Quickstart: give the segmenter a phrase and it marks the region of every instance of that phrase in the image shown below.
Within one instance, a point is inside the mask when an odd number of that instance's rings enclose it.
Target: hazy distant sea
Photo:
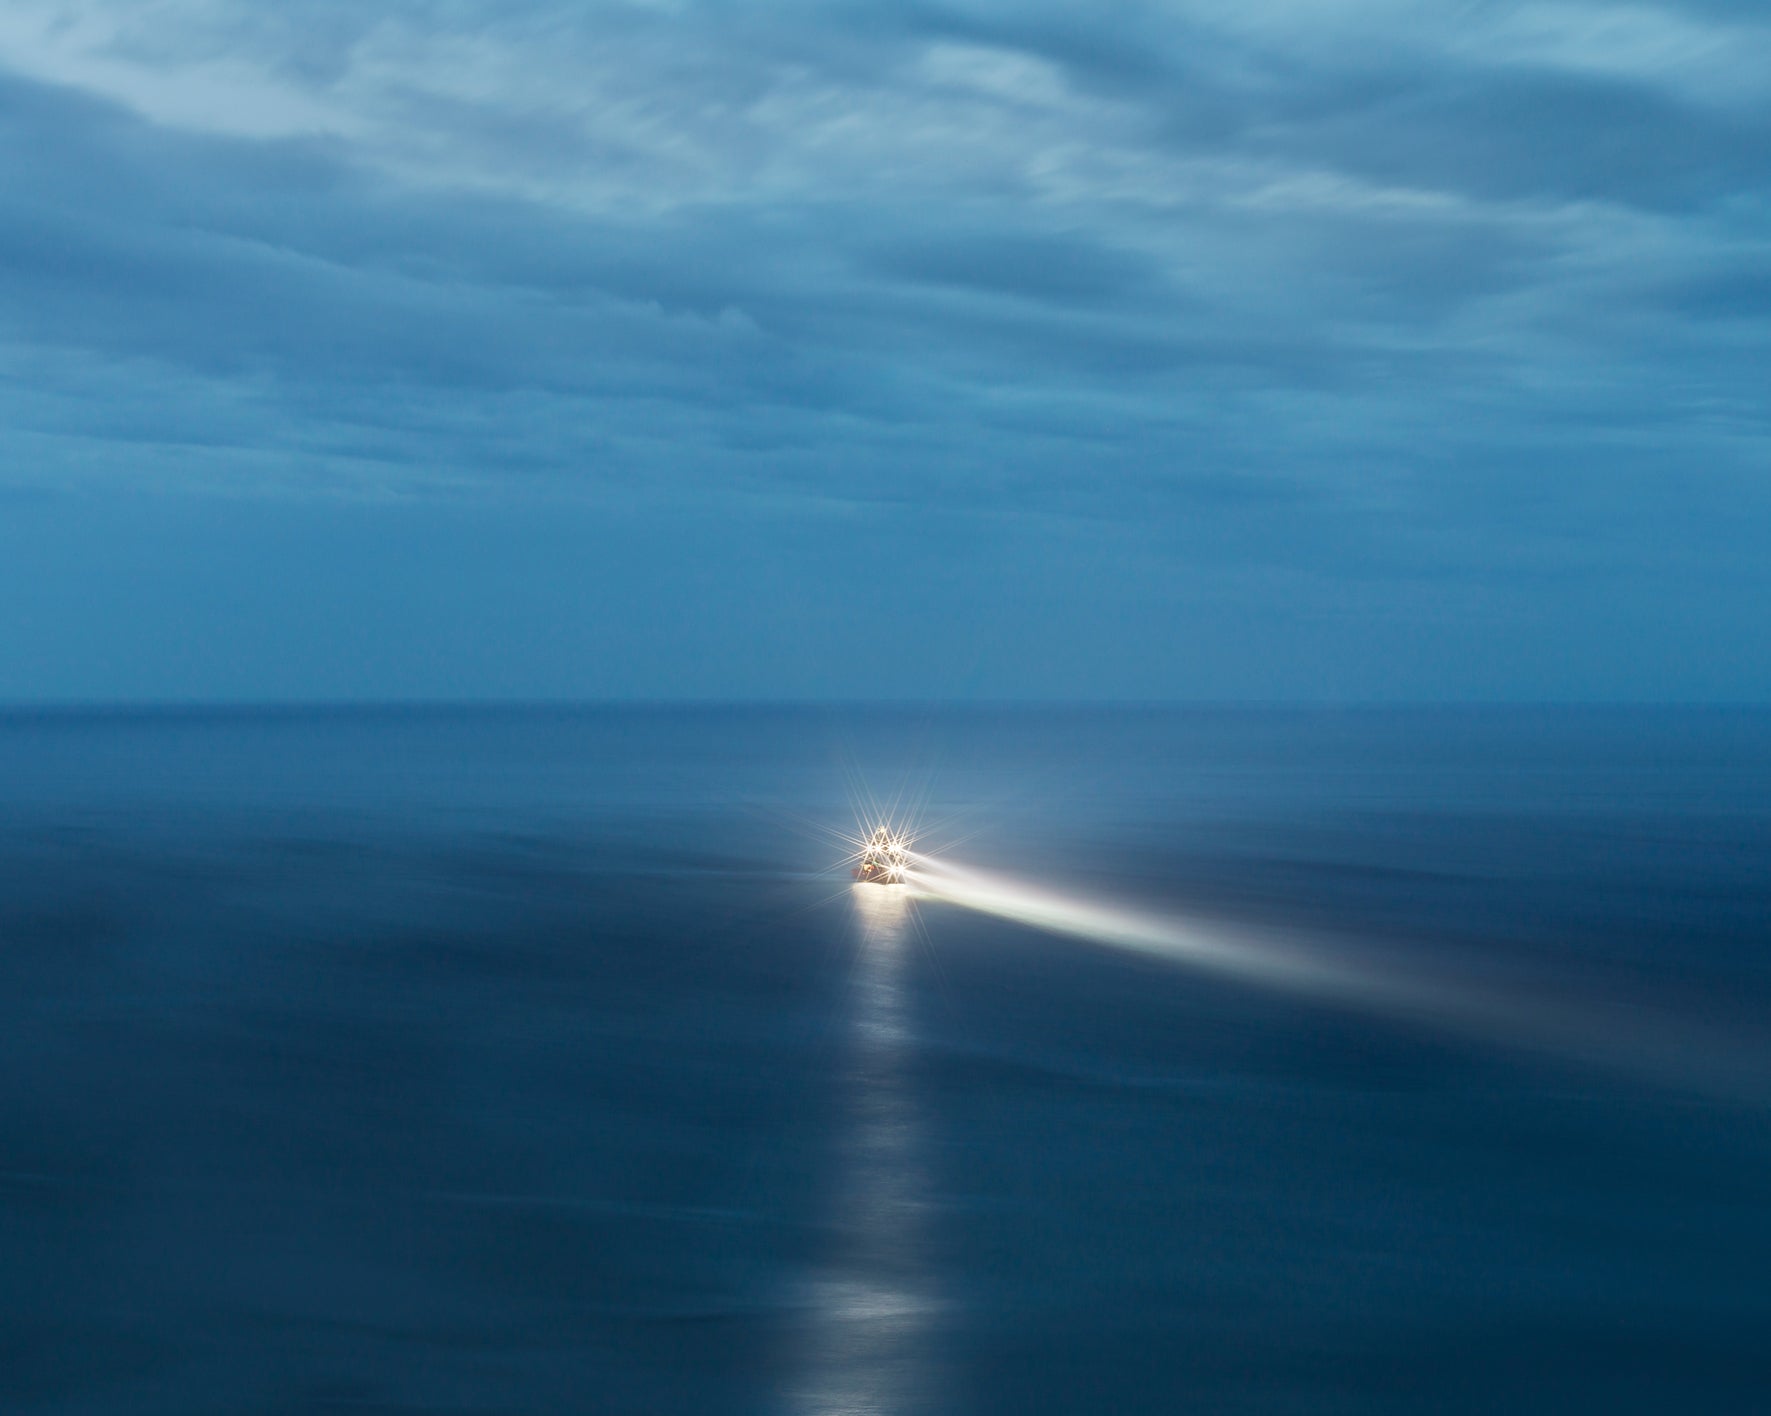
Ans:
[[[0,714],[0,1408],[9,1413],[1070,1413],[1771,1412],[1771,1095],[1751,1057],[1771,1036],[1771,713],[1729,710],[394,709]],[[1626,1039],[1643,1019],[1674,1019],[1694,1065],[1582,1061],[1351,1011],[845,881],[835,840],[868,796],[907,799],[952,858],[1142,910],[1280,928],[1572,999]],[[1711,1036],[1745,1058],[1717,1085],[1702,1063]]]

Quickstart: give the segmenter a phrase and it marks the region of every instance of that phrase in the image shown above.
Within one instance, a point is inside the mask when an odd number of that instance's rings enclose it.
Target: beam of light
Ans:
[[[1074,897],[998,874],[981,872],[913,851],[906,876],[913,895],[1007,919],[1039,930],[1143,954],[1254,985],[1317,999],[1334,1005],[1386,1014],[1472,1037],[1625,1071],[1736,1100],[1760,1100],[1771,1081],[1771,1064],[1760,1046],[1639,1010],[1583,1007],[1551,997],[1545,989],[1517,979],[1510,986],[1470,970],[1437,972],[1393,952],[1363,954],[1344,944],[1291,932],[1247,929],[1150,914]]]
[[[841,1076],[844,1112],[829,1253],[812,1291],[801,1377],[790,1404],[805,1416],[895,1416],[941,1410],[939,1374],[926,1353],[931,1326],[940,1308],[923,1232],[927,1185],[920,1158],[920,1128],[907,1072],[914,1041],[902,982],[912,894],[903,884],[856,883],[852,888],[859,933],[848,1055]]]
[[[1426,985],[1378,975],[1347,961],[1327,957],[1302,945],[1081,900],[1006,877],[965,868],[915,852],[906,878],[921,896],[1015,921],[1048,932],[1131,950],[1273,986],[1352,1001],[1421,1006],[1445,999]]]

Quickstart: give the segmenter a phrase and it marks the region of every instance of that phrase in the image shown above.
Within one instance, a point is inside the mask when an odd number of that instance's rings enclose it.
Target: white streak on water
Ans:
[[[1292,991],[1388,1007],[1429,1009],[1462,1006],[1467,1000],[1429,981],[1382,973],[1360,961],[1336,957],[1305,942],[1147,914],[1068,896],[1016,880],[918,856],[910,880],[917,894],[1022,923],[1044,931],[1081,938]]]
[[[802,1373],[789,1408],[803,1416],[894,1416],[942,1410],[941,1381],[927,1349],[939,1302],[924,1231],[927,1187],[915,1101],[907,1073],[913,1044],[903,985],[911,903],[906,887],[863,884],[852,889],[860,931],[847,1055],[840,1079],[844,1108],[830,1254],[812,1289]]]
[[[1068,896],[1038,885],[916,854],[908,883],[917,896],[1005,918],[1041,930],[1145,954],[1261,987],[1404,1019],[1485,1041],[1520,1047],[1738,1100],[1761,1101],[1771,1085],[1771,1063],[1763,1048],[1668,1015],[1556,997],[1545,981],[1516,976],[1509,981],[1468,963],[1462,969],[1428,962],[1405,951],[1363,952],[1343,942],[1290,931],[1248,929],[1150,914]]]

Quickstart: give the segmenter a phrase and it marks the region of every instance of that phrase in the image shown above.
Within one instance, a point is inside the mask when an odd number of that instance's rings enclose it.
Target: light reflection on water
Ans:
[[[807,1416],[875,1416],[944,1410],[942,1383],[927,1350],[939,1305],[924,1230],[927,1187],[915,1101],[908,1073],[912,1044],[903,980],[911,907],[907,888],[867,884],[853,887],[859,938],[846,1061],[839,1083],[843,1101],[831,1249],[812,1287],[802,1372],[789,1409]]]

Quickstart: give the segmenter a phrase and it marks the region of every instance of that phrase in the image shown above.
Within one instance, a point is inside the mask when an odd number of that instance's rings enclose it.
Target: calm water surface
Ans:
[[[1771,1401],[1771,714],[1743,711],[810,710],[706,709],[0,714],[0,1410],[23,1413],[1037,1413],[1766,1412]],[[1102,903],[1293,938],[1584,1019],[1582,1037],[1513,1039],[1320,1000],[844,880],[833,839],[866,797],[903,795],[948,857]]]

